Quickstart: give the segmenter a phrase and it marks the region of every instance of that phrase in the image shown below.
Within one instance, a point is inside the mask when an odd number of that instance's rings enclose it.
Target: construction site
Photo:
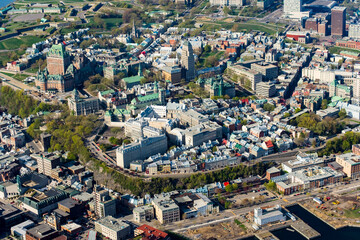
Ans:
[[[319,197],[309,200],[304,201],[302,205],[315,215],[329,224],[334,228],[338,228],[350,225],[355,226],[357,225],[360,226],[360,195],[356,194],[351,194],[347,195],[343,195],[335,196],[331,195]]]
[[[250,228],[250,225],[246,223],[244,219],[239,220],[237,219],[233,219],[226,222],[218,223],[195,229],[189,230],[186,232],[184,234],[191,239],[208,240],[206,239],[213,238],[227,240],[236,239],[240,237],[245,236],[252,232],[252,228]]]

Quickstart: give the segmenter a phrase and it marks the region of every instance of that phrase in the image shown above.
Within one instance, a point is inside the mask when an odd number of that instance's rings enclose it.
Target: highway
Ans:
[[[96,158],[104,162],[108,165],[112,167],[115,167],[116,165],[116,160],[113,159],[105,153],[98,147],[94,141],[91,141],[85,140],[85,144],[87,147]]]

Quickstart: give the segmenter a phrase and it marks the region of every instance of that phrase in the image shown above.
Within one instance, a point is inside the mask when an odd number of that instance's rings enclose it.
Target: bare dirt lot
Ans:
[[[192,239],[196,239],[205,240],[210,238],[213,237],[217,239],[228,240],[232,239],[236,239],[249,233],[248,229],[244,224],[239,221],[236,224],[236,222],[232,220],[232,221],[215,224],[197,229],[191,230],[186,231],[186,235]]]
[[[317,216],[330,224],[335,227],[340,227],[348,225],[360,225],[359,218],[360,220],[360,198],[355,194],[351,196],[344,196],[336,197],[328,196],[329,200],[322,198],[323,204],[320,205],[312,200],[308,200],[303,203],[304,206]]]

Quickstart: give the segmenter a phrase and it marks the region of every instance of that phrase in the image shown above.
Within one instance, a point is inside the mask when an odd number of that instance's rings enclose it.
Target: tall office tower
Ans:
[[[287,15],[296,15],[296,14],[301,12],[302,10],[302,0],[284,0],[284,13]]]
[[[331,11],[331,35],[340,36],[344,36],[345,34],[346,15],[346,7],[334,7]]]
[[[195,71],[195,64],[192,46],[191,46],[190,42],[186,41],[183,44],[182,48],[181,59],[181,64],[184,69],[185,69],[186,75],[186,79],[187,81],[195,79],[196,76]]]

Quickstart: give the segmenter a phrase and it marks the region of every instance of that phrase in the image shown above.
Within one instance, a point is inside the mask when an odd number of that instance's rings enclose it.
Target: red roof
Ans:
[[[225,139],[223,139],[222,144],[225,145],[227,144],[227,140]]]
[[[161,239],[165,239],[168,235],[168,234],[162,231],[145,224],[141,226],[136,229],[139,230],[143,231],[142,236],[143,234],[143,239],[156,240]]]
[[[269,148],[273,148],[274,146],[272,142],[271,141],[270,139],[269,141],[265,142],[266,146]]]
[[[224,183],[225,188],[228,184],[229,186],[229,182],[224,182]]]

